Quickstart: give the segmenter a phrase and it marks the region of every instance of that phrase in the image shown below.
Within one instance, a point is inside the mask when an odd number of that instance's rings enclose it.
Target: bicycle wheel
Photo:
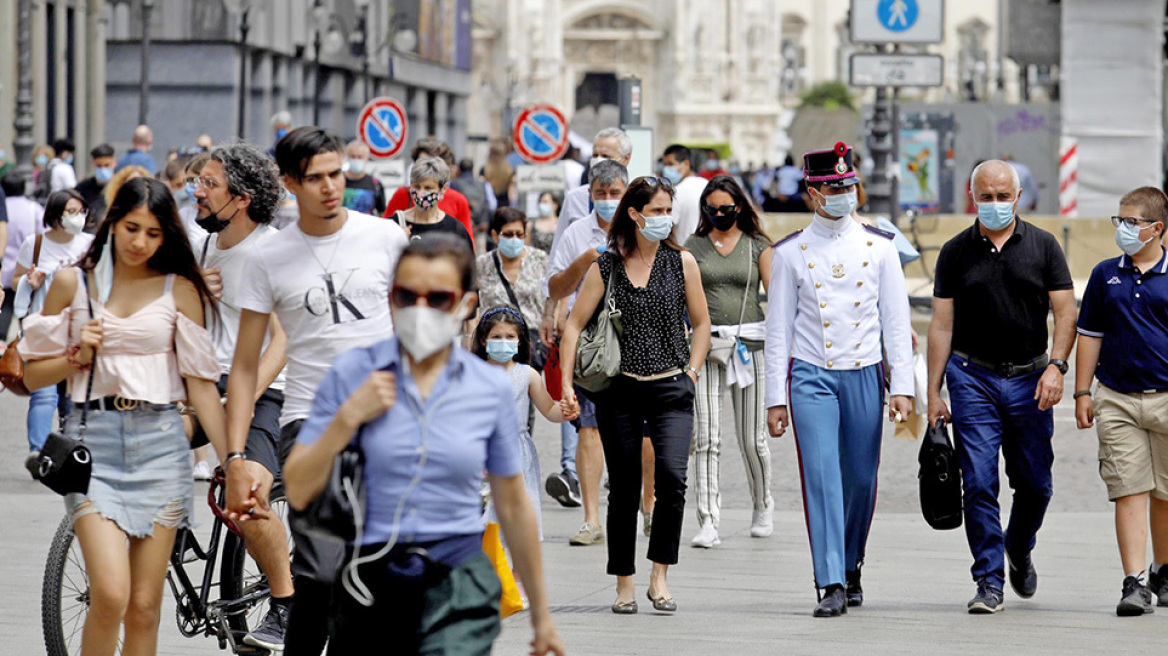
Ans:
[[[59,525],[51,544],[45,566],[42,588],[42,629],[48,656],[71,656],[80,654],[82,632],[89,609],[90,599],[89,583],[80,546],[74,538],[70,518],[66,515]],[[116,653],[121,654],[123,643],[120,637]]]
[[[221,601],[228,602],[252,598],[249,602],[240,604],[240,608],[228,615],[228,623],[238,642],[248,633],[257,627],[266,613],[270,592],[268,580],[248,552],[242,538],[233,532],[228,532],[224,540],[220,580]],[[290,525],[288,519],[288,505],[281,489],[275,487],[270,502],[273,517],[266,521],[280,521],[284,526],[290,554],[292,547]]]

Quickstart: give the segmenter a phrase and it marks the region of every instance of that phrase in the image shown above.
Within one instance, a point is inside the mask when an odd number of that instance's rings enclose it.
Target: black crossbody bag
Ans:
[[[359,445],[363,426],[352,441],[336,456],[324,489],[303,511],[291,511],[290,522],[295,531],[328,541],[350,543],[356,539],[359,522],[363,527],[366,496],[363,471],[364,457]]]
[[[92,471],[92,458],[90,450],[83,443],[96,368],[97,355],[95,351],[91,364],[87,382],[85,400],[80,418],[78,435],[75,440],[55,430],[49,434],[37,460],[38,468],[36,479],[58,494],[63,496],[71,493],[87,494]],[[80,273],[81,283],[84,287],[90,319],[94,318],[92,304],[89,294],[85,271],[81,268]]]

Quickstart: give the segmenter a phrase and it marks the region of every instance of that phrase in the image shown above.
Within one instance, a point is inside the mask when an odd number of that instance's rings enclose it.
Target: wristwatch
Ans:
[[[1057,367],[1060,373],[1064,375],[1068,372],[1069,366],[1066,360],[1058,359],[1051,359],[1047,365],[1053,365]]]

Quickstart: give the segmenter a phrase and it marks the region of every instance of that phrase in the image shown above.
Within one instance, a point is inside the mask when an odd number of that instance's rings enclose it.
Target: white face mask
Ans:
[[[402,346],[414,360],[420,361],[451,345],[461,333],[462,324],[469,302],[465,296],[451,313],[420,305],[415,305],[403,308],[395,308],[393,313],[394,329],[397,337]]]
[[[82,212],[71,215],[63,215],[61,219],[61,226],[69,235],[78,235],[82,233],[86,223],[87,214]]]

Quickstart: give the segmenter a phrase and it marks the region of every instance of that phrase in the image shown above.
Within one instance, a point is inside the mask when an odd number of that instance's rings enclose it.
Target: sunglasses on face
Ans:
[[[644,176],[642,179],[647,186],[662,189],[671,194],[674,194],[674,188],[672,183],[667,178],[656,176]]]
[[[734,214],[736,209],[736,205],[731,204],[722,206],[704,205],[702,207],[702,211],[704,215],[710,218],[721,215],[722,216],[728,216]]]
[[[427,293],[423,294],[409,288],[395,285],[390,292],[390,302],[393,307],[400,308],[411,307],[418,304],[419,299],[424,299],[428,307],[442,311],[449,311],[453,309],[459,297],[459,292],[451,290],[433,290]]]

